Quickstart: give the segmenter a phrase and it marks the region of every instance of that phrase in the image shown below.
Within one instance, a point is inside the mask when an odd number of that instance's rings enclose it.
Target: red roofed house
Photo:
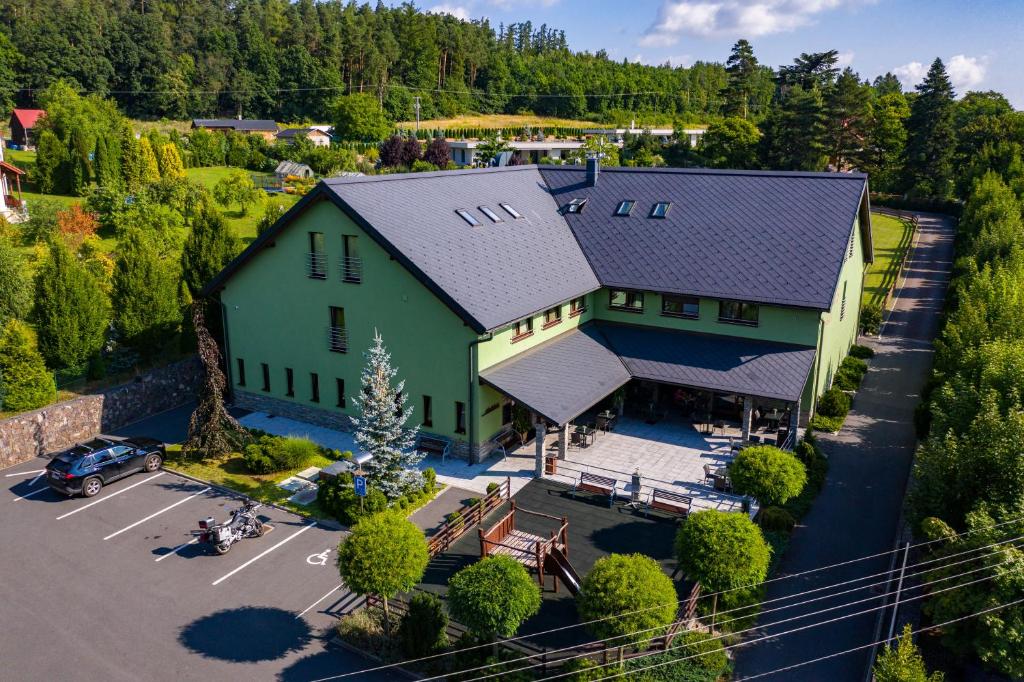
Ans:
[[[31,132],[38,119],[45,114],[45,110],[37,109],[14,109],[10,121],[11,143],[20,148],[33,148],[35,143],[34,137],[31,136]]]

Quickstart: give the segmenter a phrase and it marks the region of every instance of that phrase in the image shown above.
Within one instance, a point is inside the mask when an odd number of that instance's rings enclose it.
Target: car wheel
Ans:
[[[90,477],[83,482],[82,493],[84,497],[92,497],[99,493],[103,485],[102,480],[98,477]]]
[[[219,543],[214,545],[214,549],[218,555],[223,555],[229,552],[230,547],[230,543]]]
[[[162,463],[162,460],[160,456],[156,454],[151,454],[146,458],[145,463],[145,472],[153,472],[159,469]]]

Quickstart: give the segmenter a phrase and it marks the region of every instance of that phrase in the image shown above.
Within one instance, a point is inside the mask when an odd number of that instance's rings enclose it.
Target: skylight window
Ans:
[[[615,216],[623,216],[621,217],[629,216],[636,202],[637,201],[631,200],[623,200],[618,206],[615,212]]]
[[[496,213],[492,209],[487,206],[478,206],[479,210],[487,217],[496,223],[499,222],[503,222],[503,219]]]
[[[650,217],[657,218],[665,218],[670,208],[671,204],[670,202],[656,202],[651,211]]]
[[[569,213],[577,214],[582,212],[588,200],[585,198],[573,198],[566,207],[566,211]]]
[[[500,203],[499,205],[510,215],[515,219],[519,219],[523,217],[517,210],[507,203]]]
[[[479,226],[480,222],[471,214],[465,209],[457,209],[456,213],[467,222],[470,226]]]

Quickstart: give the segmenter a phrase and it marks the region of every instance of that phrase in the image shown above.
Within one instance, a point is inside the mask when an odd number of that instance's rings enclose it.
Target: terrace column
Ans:
[[[750,437],[753,406],[753,402],[751,396],[744,396],[743,399],[742,434],[742,439],[744,442],[749,441]]]
[[[569,435],[569,429],[570,425],[567,423],[560,426],[559,439],[558,458],[562,460],[566,459],[567,446]]]
[[[536,431],[535,442],[536,446],[535,465],[535,475],[538,479],[544,475],[545,459],[546,423],[541,415],[535,415],[535,427]]]

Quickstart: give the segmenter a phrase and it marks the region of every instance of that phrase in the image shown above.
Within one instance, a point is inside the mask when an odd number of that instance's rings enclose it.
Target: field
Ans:
[[[863,304],[880,304],[889,288],[894,285],[900,264],[912,240],[912,230],[909,222],[890,216],[877,213],[872,213],[872,232],[875,261],[869,266],[865,279],[863,297]]]
[[[261,204],[250,207],[246,215],[236,210],[221,210],[230,229],[247,244],[256,237],[256,226],[269,202],[288,208],[298,201],[298,196],[282,194],[274,194],[265,199]],[[214,167],[194,168],[185,169],[188,178],[212,190],[213,186],[220,180],[238,169],[221,166]]]

